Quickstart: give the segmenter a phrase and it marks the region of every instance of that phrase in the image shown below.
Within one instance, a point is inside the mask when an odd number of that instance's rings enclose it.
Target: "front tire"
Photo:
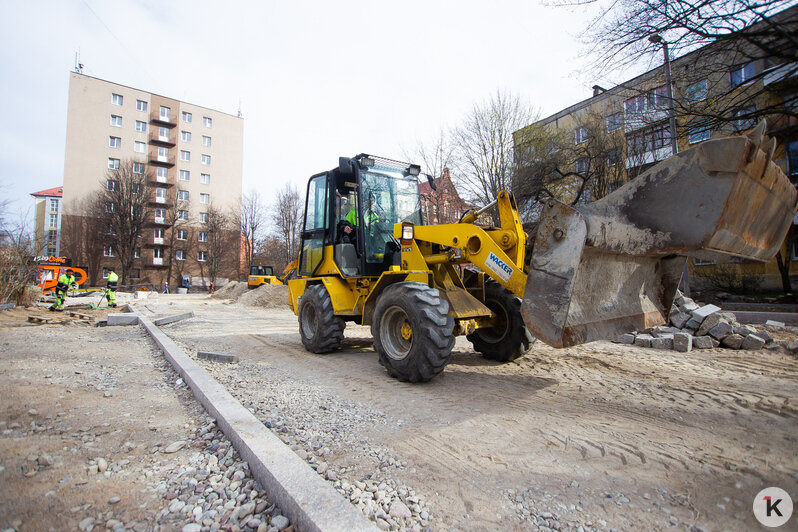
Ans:
[[[371,327],[375,350],[378,354],[380,363],[385,367],[389,375],[403,382],[419,382],[428,381],[443,371],[451,359],[451,352],[455,340],[453,332],[454,320],[448,313],[450,304],[440,296],[439,291],[417,282],[402,282],[389,287],[382,293],[377,302]]]
[[[467,339],[473,344],[475,350],[481,353],[485,358],[502,362],[508,362],[516,359],[526,354],[536,340],[525,327],[521,313],[521,303],[514,295],[495,282],[485,282],[485,305],[495,313],[494,326],[477,329],[474,333],[467,335]]]
[[[330,296],[322,284],[307,286],[300,299],[298,316],[300,335],[303,344],[308,351],[319,354],[326,353],[336,350],[341,346],[345,324],[344,320],[334,315],[334,311]]]

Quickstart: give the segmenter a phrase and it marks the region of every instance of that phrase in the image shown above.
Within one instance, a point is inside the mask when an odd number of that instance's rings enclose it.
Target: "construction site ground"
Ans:
[[[161,327],[193,358],[198,350],[237,355],[238,364],[201,361],[202,366],[304,458],[309,441],[333,473],[324,475],[344,493],[371,479],[393,486],[426,514],[416,527],[443,530],[615,529],[620,530],[751,530],[759,527],[751,510],[754,497],[764,487],[778,486],[790,493],[798,493],[798,360],[785,349],[752,351],[713,349],[682,353],[601,342],[557,350],[538,342],[527,356],[504,365],[475,354],[467,340],[458,337],[451,362],[442,375],[425,384],[404,384],[388,377],[374,354],[369,327],[347,324],[342,350],[326,355],[311,354],[302,347],[294,314],[287,308],[285,287],[264,287],[256,290],[207,295],[160,295],[133,303],[142,314],[157,317],[192,311],[195,317]],[[200,421],[190,396],[175,387],[151,364],[128,363],[129,350],[153,351],[153,344],[137,327],[111,328],[27,323],[27,310],[0,311],[0,388],[5,398],[0,409],[0,435],[12,422],[53,424],[61,416],[71,421],[67,434],[83,425],[102,428],[104,445],[121,446],[128,440],[143,449],[181,439]],[[145,489],[144,476],[115,477],[67,489],[59,489],[60,472],[25,476],[25,457],[47,453],[69,458],[68,444],[40,437],[18,438],[2,435],[0,439],[0,498],[31,496],[27,506],[0,502],[0,528],[17,525],[18,530],[41,530],[34,511],[60,510],[65,523],[85,505],[106,508],[110,494],[122,497],[112,511],[143,515],[153,511],[136,494]],[[109,396],[81,381],[83,375],[126,382]],[[775,338],[795,341],[794,329],[767,328]],[[83,470],[90,452],[83,452]],[[789,526],[798,527],[795,514]]]

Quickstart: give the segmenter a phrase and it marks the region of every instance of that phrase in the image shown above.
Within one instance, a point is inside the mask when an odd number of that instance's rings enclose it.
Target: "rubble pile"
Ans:
[[[670,326],[659,326],[621,335],[614,342],[658,349],[671,349],[681,352],[689,352],[693,349],[706,349],[720,347],[732,349],[753,350],[775,346],[773,338],[766,330],[757,331],[754,327],[738,323],[734,314],[730,312],[723,312],[721,308],[711,304],[701,306],[690,298],[678,291],[669,318]]]

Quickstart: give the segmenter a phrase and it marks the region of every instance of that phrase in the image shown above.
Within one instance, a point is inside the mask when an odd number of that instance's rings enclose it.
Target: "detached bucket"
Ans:
[[[776,141],[763,139],[764,121],[749,136],[712,140],[665,160],[603,199],[576,208],[551,200],[544,205],[522,305],[524,320],[531,333],[552,346],[564,347],[601,339],[612,339],[625,332],[665,323],[687,256],[720,262],[735,258],[764,261],[773,257],[778,251],[797,211],[798,192],[772,159]]]

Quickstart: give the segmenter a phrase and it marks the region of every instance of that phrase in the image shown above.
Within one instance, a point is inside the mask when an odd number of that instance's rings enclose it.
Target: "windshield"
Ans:
[[[393,240],[393,227],[395,223],[408,222],[421,225],[421,209],[418,182],[415,176],[411,176],[390,168],[372,167],[361,172],[362,193],[361,199],[364,210],[363,219],[366,227],[366,262],[382,262],[384,255],[386,242]]]
[[[265,275],[269,276],[273,275],[273,271],[272,267],[268,266],[257,265],[253,265],[251,268],[250,275]]]

